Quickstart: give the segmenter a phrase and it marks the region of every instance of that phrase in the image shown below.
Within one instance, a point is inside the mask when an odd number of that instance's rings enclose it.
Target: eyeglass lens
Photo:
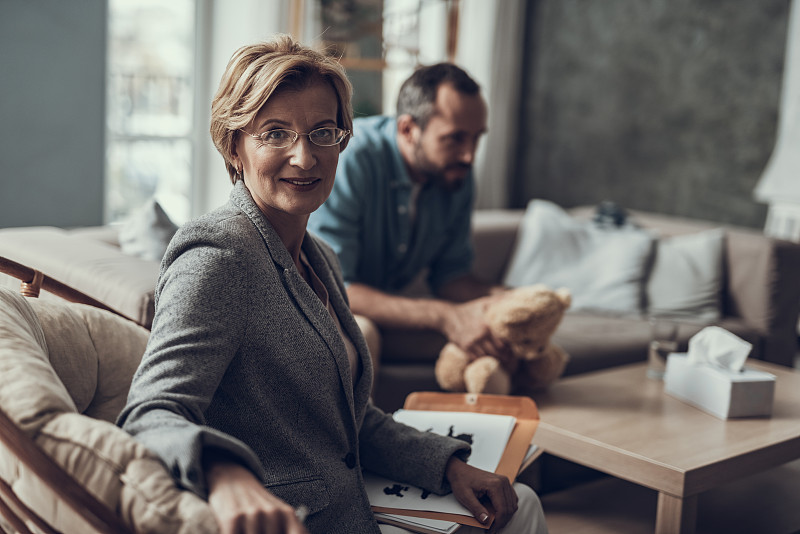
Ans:
[[[276,148],[284,148],[291,145],[302,135],[308,136],[310,141],[316,145],[326,147],[337,145],[343,141],[348,132],[338,128],[319,128],[308,133],[303,134],[287,129],[276,129],[261,133],[257,136],[267,145]]]

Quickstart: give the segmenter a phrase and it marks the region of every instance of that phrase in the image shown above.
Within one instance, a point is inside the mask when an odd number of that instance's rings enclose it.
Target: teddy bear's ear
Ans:
[[[556,294],[565,307],[568,308],[571,304],[571,291],[567,288],[563,287],[556,290]]]
[[[536,315],[537,310],[528,307],[509,306],[498,309],[496,314],[488,321],[495,326],[498,330],[506,330],[523,326],[527,326],[530,322],[532,317]]]

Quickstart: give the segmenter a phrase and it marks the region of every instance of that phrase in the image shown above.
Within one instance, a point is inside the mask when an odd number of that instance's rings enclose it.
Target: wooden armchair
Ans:
[[[78,513],[93,527],[99,532],[111,534],[115,533],[126,534],[133,532],[115,513],[90,493],[49,456],[36,446],[35,442],[21,430],[7,414],[0,409],[0,442],[51,489],[64,499],[65,504]],[[26,526],[25,520],[32,522],[41,531],[49,534],[58,532],[18,498],[13,489],[4,480],[0,480],[0,513],[14,529],[23,534],[32,534],[30,529]]]
[[[127,397],[130,382],[143,353],[150,332],[85,295],[38,272],[0,257],[0,271],[22,280],[21,293],[33,296],[44,290],[69,300],[28,298],[8,289],[0,288],[0,531],[26,533],[117,533],[156,532],[215,533],[219,531],[207,503],[193,494],[177,487],[166,468],[156,456],[113,424]]]
[[[0,271],[20,280],[20,292],[23,296],[38,298],[42,290],[49,292],[67,301],[85,304],[120,315],[118,312],[89,296],[59,281],[52,278],[37,270],[18,263],[4,257],[0,256]]]

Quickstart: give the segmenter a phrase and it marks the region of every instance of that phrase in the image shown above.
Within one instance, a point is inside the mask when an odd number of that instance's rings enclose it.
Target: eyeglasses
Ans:
[[[273,148],[286,148],[294,144],[301,135],[307,136],[312,143],[318,146],[327,147],[338,145],[350,134],[350,131],[334,127],[322,127],[307,133],[301,133],[288,129],[274,129],[266,131],[256,135],[241,129],[241,131],[254,138],[259,140],[266,145]]]

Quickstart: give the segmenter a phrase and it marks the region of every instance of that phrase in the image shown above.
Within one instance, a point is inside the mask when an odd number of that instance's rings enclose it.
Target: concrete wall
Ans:
[[[0,153],[0,227],[39,225],[74,226],[102,224],[103,201],[106,28],[106,0],[0,0]]]
[[[767,208],[753,200],[752,191],[774,147],[790,0],[531,0],[527,13],[526,67],[520,75],[524,97],[519,136],[527,142],[517,148],[513,174],[519,178],[510,191],[510,205],[522,208],[530,198],[548,198],[568,207],[611,199],[627,207],[762,227]],[[103,202],[106,0],[0,0],[0,165],[0,227],[50,224],[60,226],[92,225],[102,223]],[[225,191],[199,200],[205,209],[227,199],[228,180],[216,178]]]
[[[626,207],[762,228],[767,207],[753,200],[752,192],[774,146],[790,0],[539,0],[529,4],[522,120],[516,174],[519,178],[512,191],[512,203],[521,208],[531,198],[546,198],[566,207],[612,200]]]

